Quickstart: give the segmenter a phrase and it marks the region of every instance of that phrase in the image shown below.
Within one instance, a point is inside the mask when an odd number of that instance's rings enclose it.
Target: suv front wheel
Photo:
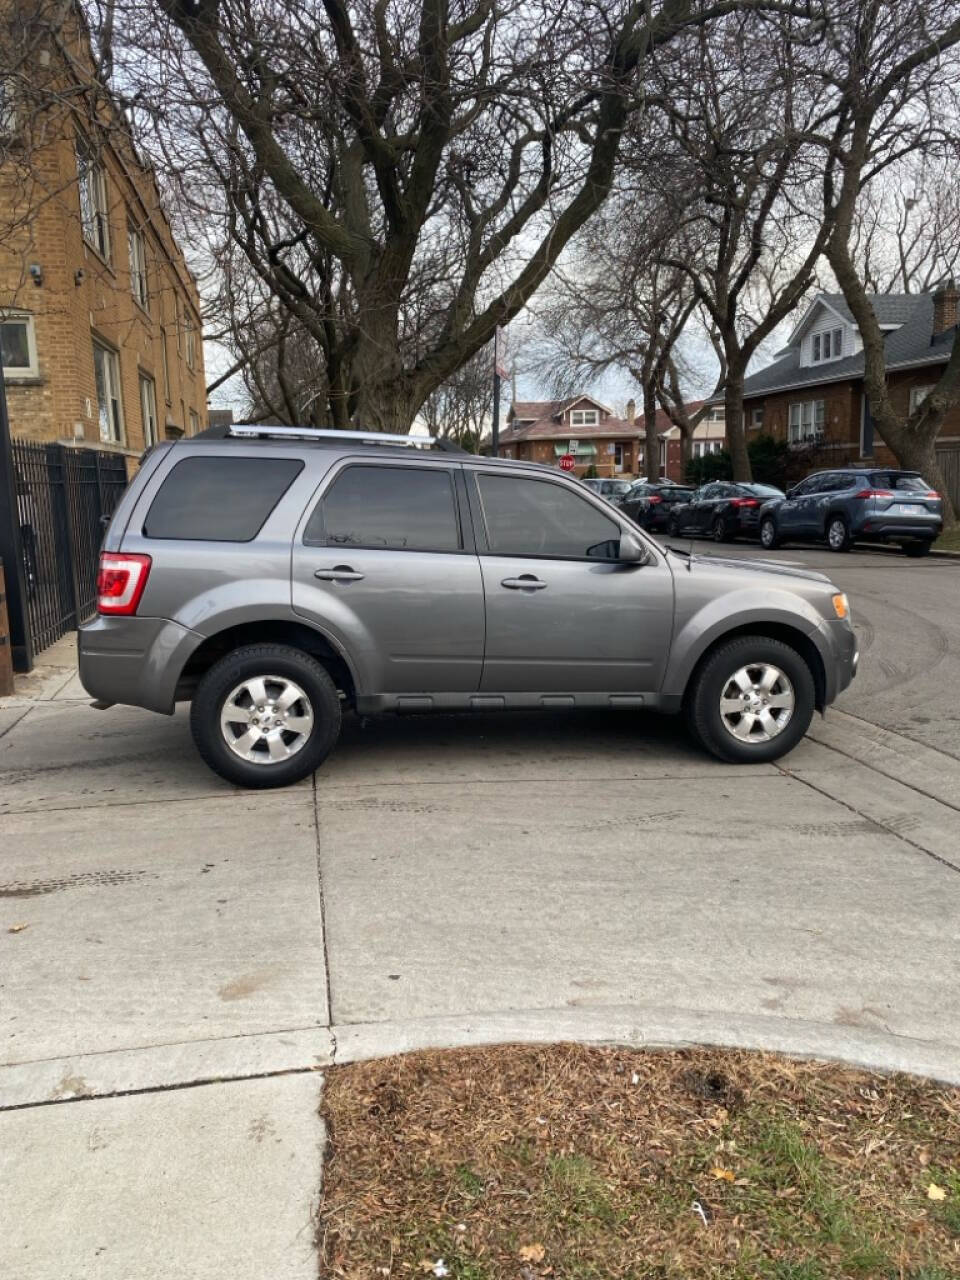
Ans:
[[[689,729],[703,747],[723,760],[740,763],[760,763],[775,760],[792,750],[806,733],[815,709],[815,687],[811,670],[800,654],[784,642],[761,636],[741,636],[720,644],[708,657],[694,677],[685,699],[685,715]]]
[[[249,788],[270,788],[294,784],[314,771],[334,747],[340,732],[341,712],[338,691],[326,670],[311,656],[298,649],[278,644],[259,644],[240,647],[216,662],[202,677],[191,705],[191,729],[197,749],[207,765],[227,781]]]

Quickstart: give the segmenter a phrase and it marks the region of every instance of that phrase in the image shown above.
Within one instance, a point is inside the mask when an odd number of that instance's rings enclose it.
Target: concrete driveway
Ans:
[[[675,721],[611,714],[349,720],[339,750],[313,782],[266,796],[233,791],[208,772],[193,752],[184,712],[171,719],[129,710],[91,711],[67,668],[0,709],[0,1106],[0,1171],[7,1160],[14,1228],[0,1245],[0,1273],[22,1277],[307,1276],[313,1268],[310,1225],[322,1133],[315,1114],[320,1069],[329,1062],[430,1044],[570,1037],[652,1044],[692,1040],[822,1054],[960,1079],[960,562],[786,549],[778,557],[826,568],[851,598],[865,656],[855,687],[780,767],[732,768],[700,755]],[[107,1225],[103,1241],[84,1224],[100,1194],[115,1194],[150,1227],[139,1263]],[[211,1221],[208,1246],[170,1252],[163,1223],[184,1221],[175,1186],[155,1196],[173,1168],[190,1213]],[[258,1214],[237,1213],[223,1182],[238,1160],[253,1172]],[[145,1135],[156,1135],[142,1182],[117,1179]],[[163,1144],[171,1125],[190,1129],[178,1159]],[[166,1241],[160,1270],[149,1241]],[[207,1116],[209,1142],[198,1137],[199,1116]]]

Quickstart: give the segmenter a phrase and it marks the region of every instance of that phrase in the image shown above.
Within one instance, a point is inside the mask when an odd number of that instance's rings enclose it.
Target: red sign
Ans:
[[[575,459],[573,454],[567,453],[560,457],[559,461],[559,465],[561,469],[567,472],[572,471],[575,466]]]

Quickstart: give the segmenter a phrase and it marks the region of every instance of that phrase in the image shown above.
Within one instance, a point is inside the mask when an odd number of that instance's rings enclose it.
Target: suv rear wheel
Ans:
[[[806,733],[815,709],[815,687],[812,673],[800,654],[784,642],[761,636],[741,636],[720,644],[701,666],[686,694],[685,714],[689,730],[704,748],[723,760],[741,763],[758,763],[776,760],[790,751]]]
[[[191,704],[191,729],[198,751],[209,767],[228,781],[245,787],[268,788],[289,785],[309,775],[326,758],[339,736],[341,717],[339,694],[327,671],[310,655],[285,645],[262,644],[240,647],[217,662],[203,675]]]

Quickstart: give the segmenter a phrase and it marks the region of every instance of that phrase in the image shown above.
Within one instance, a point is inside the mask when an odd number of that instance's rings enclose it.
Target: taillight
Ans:
[[[735,498],[731,500],[731,506],[738,508],[751,507],[756,507],[760,505],[759,500],[755,498]]]
[[[654,505],[662,502],[663,500],[661,496],[656,494],[649,496],[648,501],[650,505]]]
[[[151,557],[147,555],[114,553],[101,553],[97,583],[97,609],[100,614],[117,615],[131,615],[135,614],[146,584],[151,564]]]
[[[940,500],[940,496],[939,492],[935,491],[929,491],[923,496],[927,499],[934,500]]]
[[[880,489],[870,489],[868,488],[857,492],[854,496],[857,500],[862,500],[874,498],[892,498],[895,496],[892,491]]]

